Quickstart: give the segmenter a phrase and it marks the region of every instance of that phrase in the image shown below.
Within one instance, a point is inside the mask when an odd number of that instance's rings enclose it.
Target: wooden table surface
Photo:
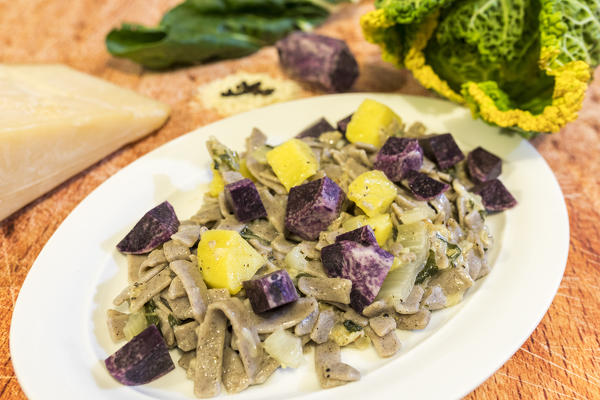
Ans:
[[[9,350],[9,329],[13,307],[20,288],[32,264],[44,245],[66,216],[96,187],[123,167],[158,146],[197,127],[222,118],[214,110],[200,109],[190,101],[198,85],[239,70],[268,73],[280,77],[275,49],[267,48],[247,58],[159,73],[145,71],[133,63],[110,57],[105,50],[103,38],[111,28],[125,20],[153,25],[177,0],[19,0],[14,1],[0,0],[0,62],[56,62],[65,64],[170,104],[173,109],[170,121],[157,132],[114,153],[0,223],[0,399],[25,398],[13,371]],[[557,134],[538,138],[532,142],[549,164],[560,184],[568,207],[571,231],[569,258],[564,277],[551,307],[529,339],[497,372],[466,398],[473,399],[533,399],[544,398],[569,399],[600,398],[600,227],[600,161],[600,69],[595,71],[595,81],[590,88],[579,118]],[[359,4],[346,6],[319,30],[324,33],[345,39],[359,60],[361,75],[354,87],[354,91],[379,91],[429,95],[406,71],[399,71],[381,61],[378,49],[364,41],[358,27],[358,18],[373,6],[367,1]],[[535,281],[530,288],[535,292]]]

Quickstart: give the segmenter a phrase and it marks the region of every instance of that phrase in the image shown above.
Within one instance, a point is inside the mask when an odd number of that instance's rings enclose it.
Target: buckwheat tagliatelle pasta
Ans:
[[[239,154],[210,137],[206,145],[212,161],[213,180],[198,211],[187,220],[179,221],[168,201],[149,211],[117,246],[127,255],[129,284],[114,300],[115,309],[108,310],[108,328],[114,341],[130,341],[105,362],[110,373],[123,384],[144,384],[174,369],[169,353],[177,356],[179,366],[185,369],[198,397],[214,397],[224,389],[232,394],[264,382],[279,368],[296,368],[304,362],[304,352],[313,347],[316,374],[323,389],[359,380],[361,372],[341,360],[341,347],[373,347],[380,357],[393,357],[402,347],[397,331],[425,329],[433,311],[457,304],[472,284],[490,271],[488,254],[494,242],[486,225],[487,210],[496,212],[514,206],[517,202],[498,179],[502,160],[480,147],[466,158],[450,134],[427,134],[424,124],[416,123],[406,129],[401,118],[385,105],[367,99],[352,115],[339,122],[337,130],[323,118],[283,144],[271,146],[262,132],[255,128],[247,139],[245,151]]]

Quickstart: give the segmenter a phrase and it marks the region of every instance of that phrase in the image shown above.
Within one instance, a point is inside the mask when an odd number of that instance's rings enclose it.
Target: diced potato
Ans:
[[[208,192],[210,196],[217,197],[224,189],[225,184],[220,172],[212,167],[211,169],[213,173],[213,178],[209,185]]]
[[[315,156],[309,145],[298,139],[292,139],[269,151],[266,155],[267,161],[282,184],[288,192],[293,186],[297,186],[316,173],[319,166]]]
[[[394,261],[390,269],[390,273],[391,272],[397,269],[401,266],[402,266],[402,260],[398,257],[394,257]]]
[[[389,214],[382,214],[371,218],[364,215],[362,215],[350,218],[343,223],[342,228],[346,231],[350,231],[361,227],[365,225],[369,225],[373,229],[377,243],[382,247],[392,235],[393,227],[392,221]]]
[[[393,230],[393,226],[391,218],[389,214],[382,214],[368,219],[367,224],[371,226],[374,231],[375,236],[377,241],[380,246],[383,246],[390,238],[392,234]]]
[[[396,186],[388,179],[382,171],[376,170],[371,170],[360,175],[349,185],[348,192],[348,198],[353,201],[370,217],[385,213],[397,194]]]
[[[241,174],[243,176],[254,181],[256,180],[247,167],[246,159],[244,158],[242,159],[240,159],[239,167],[240,165],[239,171]]]
[[[370,144],[379,147],[383,144],[385,138],[401,128],[402,124],[401,118],[385,105],[376,101],[369,99],[365,99],[361,104],[353,115],[346,131],[346,137],[351,143],[360,142]]]
[[[212,288],[226,288],[232,294],[238,293],[242,287],[242,282],[251,278],[261,266],[265,265],[265,260],[237,231],[221,230],[210,230],[202,234],[197,250],[198,264],[202,271],[204,280]]]

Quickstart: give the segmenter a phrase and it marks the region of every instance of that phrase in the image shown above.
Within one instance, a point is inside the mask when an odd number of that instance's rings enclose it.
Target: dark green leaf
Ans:
[[[446,255],[448,258],[451,264],[455,266],[455,262],[458,257],[462,254],[462,251],[459,246],[455,244],[448,241],[448,240],[438,233],[436,233],[437,238],[446,243],[447,247],[446,251]]]
[[[431,250],[429,250],[429,255],[423,270],[420,271],[416,278],[415,284],[420,284],[424,282],[428,278],[436,274],[438,270],[435,260],[435,253]]]
[[[231,170],[235,171],[239,171],[239,158],[238,154],[234,151],[228,149],[223,153],[219,154],[218,157],[222,163],[226,164]]]
[[[145,313],[149,314],[154,313],[154,312],[156,309],[156,305],[153,300],[151,300],[144,304],[144,309]]]
[[[266,45],[272,44],[292,31],[318,25],[324,21],[329,14],[329,4],[338,1],[308,0],[187,0],[169,11],[164,15],[158,27],[148,27],[132,24],[123,24],[121,28],[113,29],[106,37],[107,50],[114,56],[128,58],[150,68],[159,69],[181,64],[192,64],[224,59],[246,56]]]
[[[160,321],[159,317],[155,314],[146,314],[146,319],[149,325],[155,324],[154,325],[158,326],[160,325]]]
[[[248,227],[244,227],[240,232],[240,234],[244,239],[248,240],[255,239],[261,242],[262,244],[269,245],[270,243],[269,241],[253,233]]]
[[[169,314],[168,317],[168,321],[171,327],[173,327],[181,324],[181,320],[180,320],[173,315],[171,314]]]
[[[487,216],[487,212],[484,210],[479,210],[479,213],[483,221],[484,219],[484,222]]]
[[[344,327],[350,332],[355,332],[360,331],[363,329],[362,326],[359,325],[351,320],[345,320],[343,323]]]

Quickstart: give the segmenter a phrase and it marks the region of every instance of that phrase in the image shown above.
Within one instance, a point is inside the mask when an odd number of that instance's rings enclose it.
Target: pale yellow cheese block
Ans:
[[[168,118],[170,106],[61,65],[0,65],[0,220],[125,144],[135,140],[159,128]]]

